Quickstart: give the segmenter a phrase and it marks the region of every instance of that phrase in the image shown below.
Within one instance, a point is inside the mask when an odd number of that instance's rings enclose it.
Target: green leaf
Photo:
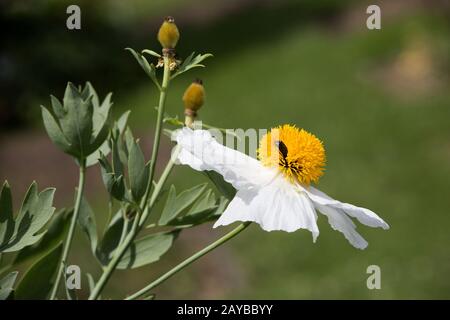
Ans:
[[[124,175],[124,168],[123,157],[120,156],[120,152],[122,148],[120,148],[120,144],[123,140],[119,137],[115,137],[117,138],[113,138],[112,145],[112,169],[116,176]]]
[[[213,183],[216,187],[227,199],[231,200],[235,196],[236,192],[236,191],[233,186],[225,181],[222,176],[214,171],[203,171],[206,175]]]
[[[73,213],[73,210],[62,209],[56,213],[55,213],[49,225],[48,231],[46,232],[41,241],[33,245],[24,248],[19,252],[14,261],[12,265],[16,265],[27,262],[31,260],[38,260],[46,255],[56,247],[64,240],[69,228],[71,217]]]
[[[65,136],[72,146],[74,148],[75,148],[80,159],[83,159],[95,150],[90,150],[91,140],[93,125],[92,119],[93,115],[93,104],[90,97],[86,100],[84,100],[77,88],[72,83],[68,83],[63,101],[64,101],[64,107],[67,111],[67,113],[64,117],[60,119],[60,126]]]
[[[33,181],[26,195],[19,213],[14,223],[14,231],[8,238],[4,238],[2,243],[0,245],[0,252],[12,252],[20,250],[25,247],[33,244],[40,240],[45,233],[45,231],[38,233],[50,219],[53,214],[55,209],[52,205],[55,189],[50,188],[44,190],[38,194],[37,189],[37,184]]]
[[[83,160],[92,155],[86,162],[89,167],[97,162],[99,154],[98,149],[102,150],[105,155],[109,152],[106,141],[110,132],[110,110],[112,105],[111,98],[111,93],[107,95],[103,102],[100,104],[98,96],[91,83],[87,82],[83,90],[78,88],[69,82],[66,87],[62,105],[56,97],[51,96],[51,101],[53,113],[48,109],[42,106],[42,115],[45,127],[49,136],[54,143],[65,152],[73,156],[79,160]]]
[[[131,150],[131,149],[135,143],[135,140],[131,130],[129,127],[127,127],[124,134],[125,138],[126,148],[127,150]]]
[[[78,155],[77,150],[70,145],[72,144],[68,141],[60,127],[60,126],[54,117],[50,112],[50,111],[43,106],[41,106],[41,109],[44,126],[49,137],[56,146],[60,148],[64,152],[76,156]]]
[[[158,261],[162,255],[168,251],[172,245],[174,240],[178,233],[178,232],[157,233],[145,236],[135,241],[124,254],[118,265],[118,269],[131,269],[139,267]]]
[[[143,49],[145,50],[142,50],[142,54],[146,53],[150,55],[158,58],[162,57],[161,55],[156,52],[152,50],[147,49]]]
[[[183,122],[178,119],[178,116],[173,117],[169,115],[166,114],[163,119],[164,124],[165,123],[179,127],[180,127],[184,126],[184,122]]]
[[[92,153],[86,158],[86,166],[89,167],[94,165],[97,164],[102,154],[106,156],[111,152],[111,149],[109,139],[105,139],[100,147],[99,147]],[[130,111],[125,111],[127,112],[123,113],[114,125],[115,128],[121,133],[123,132],[126,126],[126,124],[128,120],[128,116],[130,115]]]
[[[209,190],[205,193],[196,201],[188,212],[187,215],[194,214],[216,206],[216,199],[214,193],[211,191],[213,190]]]
[[[192,53],[192,54],[185,59],[176,72],[172,75],[171,79],[173,79],[183,73],[193,68],[200,67],[205,67],[201,62],[208,58],[213,56],[214,55],[208,53],[206,54],[199,54],[195,56],[195,52]]]
[[[227,204],[228,206],[230,200],[229,200],[223,196],[221,196],[218,201],[217,208],[209,215],[202,220],[201,223],[204,223],[209,221],[213,221],[220,217],[220,216],[227,207]]]
[[[52,95],[50,95],[52,109],[54,113],[58,119],[64,117],[66,113],[66,112],[61,103],[57,98]]]
[[[155,84],[158,88],[160,90],[161,90],[161,86],[158,81],[156,75],[155,67],[153,64],[149,64],[146,58],[142,55],[138,53],[131,48],[125,48],[125,50],[129,51],[134,57],[141,67],[150,78]]]
[[[141,149],[136,141],[132,145],[129,151],[128,166],[128,170],[130,186],[133,197],[136,203],[140,201],[146,190],[149,173],[149,167],[145,164],[145,160],[144,155]]]
[[[97,229],[96,225],[95,216],[87,200],[83,197],[80,207],[80,210],[78,218],[78,224],[83,232],[85,233],[88,238],[91,248],[92,253],[95,255],[96,253],[98,238],[97,233]]]
[[[123,168],[128,166],[129,149],[126,140],[126,136],[125,134],[121,134],[119,138],[118,138],[116,142],[117,146],[117,150],[113,155],[113,160],[118,159],[123,171]]]
[[[0,301],[3,300],[11,299],[14,293],[14,291],[13,287],[17,277],[18,273],[17,271],[13,271],[0,280]]]
[[[88,153],[97,152],[99,148],[103,146],[104,144],[108,145],[107,139],[110,131],[110,111],[112,104],[111,99],[112,93],[109,93],[104,100],[101,105],[98,105],[98,97],[96,102],[93,101],[94,108],[93,109],[93,114],[92,118],[93,128],[90,147]]]
[[[62,254],[62,244],[61,244],[33,265],[24,276],[17,288],[15,296],[16,299],[31,300],[42,300],[47,298],[52,288],[53,283],[53,279],[59,266],[61,254]]]
[[[11,191],[9,185],[7,181],[5,181],[0,192],[0,247],[10,239],[14,231],[14,224],[12,202],[12,198]]]
[[[122,114],[116,122],[116,126],[119,130],[119,132],[124,132],[124,131],[127,127],[128,119],[131,111],[129,110],[128,110]]]
[[[226,199],[222,197],[217,201],[214,194],[211,189],[209,190],[201,196],[194,204],[191,208],[186,214],[171,221],[169,224],[173,226],[196,225],[212,220],[218,213],[218,209],[221,213],[225,207],[223,203]]]
[[[83,100],[88,100],[90,97],[92,100],[93,106],[95,107],[99,107],[100,105],[98,95],[96,91],[92,85],[88,80],[85,85],[85,86],[81,92],[81,96]]]
[[[118,176],[114,173],[112,168],[108,161],[102,154],[99,160],[101,169],[101,173],[103,182],[109,194],[116,199],[120,201],[124,200],[126,191],[125,186],[124,180],[122,175]]]
[[[107,227],[103,237],[97,249],[96,255],[99,262],[103,265],[107,265],[119,243],[121,236],[123,228],[124,222],[124,213],[121,208],[113,217],[110,223]]]
[[[174,204],[176,200],[176,190],[174,185],[171,185],[169,191],[164,209],[158,222],[159,225],[165,225],[175,218],[177,217],[175,216],[174,215]]]
[[[5,181],[0,192],[0,223],[4,223],[4,222],[13,220],[13,219],[12,197],[10,187],[7,181]]]
[[[172,185],[169,191],[165,206],[162,213],[158,223],[160,225],[166,225],[178,216],[181,212],[187,208],[202,194],[206,187],[206,184],[202,184],[194,187],[190,189],[184,191],[177,196],[176,193],[175,187]]]

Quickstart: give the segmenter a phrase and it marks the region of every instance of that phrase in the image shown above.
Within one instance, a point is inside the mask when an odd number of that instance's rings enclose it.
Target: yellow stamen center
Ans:
[[[289,180],[293,181],[298,180],[298,182],[308,185],[312,182],[317,183],[319,179],[323,174],[325,163],[325,151],[322,142],[314,135],[304,130],[291,125],[284,125],[272,129],[265,135],[261,138],[257,156],[264,166],[277,167]]]

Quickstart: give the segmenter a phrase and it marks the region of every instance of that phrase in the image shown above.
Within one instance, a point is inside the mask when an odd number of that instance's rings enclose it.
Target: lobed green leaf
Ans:
[[[60,210],[54,214],[50,223],[47,231],[39,242],[27,247],[23,248],[18,254],[14,260],[13,265],[17,265],[23,263],[33,260],[38,260],[46,255],[60,244],[64,240],[69,228],[71,217],[73,213],[73,209],[69,210],[65,209]]]
[[[62,243],[34,264],[26,273],[16,289],[15,298],[21,300],[43,300],[48,298],[52,288],[55,274],[58,269],[62,252]]]
[[[134,50],[131,48],[125,48],[125,50],[129,51],[134,57],[141,67],[154,83],[160,91],[161,90],[162,90],[161,86],[158,81],[156,75],[155,67],[153,64],[149,64],[147,60],[143,55],[138,53]]]
[[[118,269],[131,269],[139,267],[158,261],[162,255],[168,251],[172,245],[179,231],[173,231],[175,232],[170,232],[151,234],[134,241],[134,242],[124,254],[118,265]]]
[[[206,67],[200,62],[202,62],[206,59],[213,56],[213,55],[208,53],[206,54],[199,54],[195,56],[195,52],[192,53],[187,57],[179,67],[176,72],[172,75],[171,79],[173,79],[185,72],[191,69],[198,67]]]
[[[38,233],[47,223],[53,215],[55,209],[52,205],[55,189],[53,188],[44,189],[39,195],[37,189],[37,184],[33,181],[24,199],[22,206],[18,215],[14,222],[14,229],[11,233],[11,220],[7,220],[5,228],[3,223],[0,228],[2,231],[2,241],[0,244],[0,252],[11,252],[18,251],[25,247],[33,244],[39,241],[45,233],[46,231]],[[7,195],[8,191],[3,191],[10,189],[3,187],[2,192],[2,203],[7,203],[10,199],[10,195]],[[6,192],[6,196],[3,196],[4,192]]]
[[[160,225],[167,225],[179,215],[182,211],[186,209],[194,203],[200,196],[204,191],[206,187],[206,184],[202,184],[194,187],[190,189],[184,191],[177,196],[175,188],[173,185],[170,187],[169,192],[166,203],[158,223]]]
[[[13,271],[0,280],[0,301],[2,300],[6,300],[11,299],[14,295],[14,291],[13,287],[17,277],[18,273],[17,271]]]

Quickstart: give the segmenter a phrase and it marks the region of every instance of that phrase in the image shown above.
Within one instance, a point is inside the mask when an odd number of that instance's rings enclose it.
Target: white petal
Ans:
[[[266,184],[276,176],[277,172],[264,167],[259,161],[233,149],[224,146],[216,141],[207,130],[193,130],[188,128],[184,128],[174,132],[173,138],[181,147],[181,151],[177,159],[182,163],[191,166],[194,170],[203,171],[208,170],[215,171],[222,175],[226,181],[230,183],[238,190],[247,189]]]
[[[316,208],[321,212],[328,217],[328,221],[334,230],[342,232],[347,240],[355,247],[361,249],[365,249],[368,244],[366,240],[355,230],[356,226],[350,218],[341,210],[333,208],[333,207],[316,204]]]
[[[312,232],[314,242],[319,233],[316,221],[317,217],[312,203],[305,193],[300,192],[289,183],[283,176],[279,175],[268,184],[258,189],[242,190],[238,191],[235,197],[228,206],[214,226],[227,225],[236,221],[253,221],[261,225],[264,230],[269,231],[279,230],[291,232],[301,229],[306,229]]]
[[[193,154],[182,148],[179,153],[178,155],[178,159],[179,163],[186,165],[188,165],[195,170],[200,171],[204,170],[202,169],[204,165],[202,161]]]
[[[384,229],[389,229],[389,225],[387,223],[371,210],[364,208],[355,206],[351,204],[341,202],[333,199],[324,193],[317,189],[310,186],[311,187],[303,188],[307,193],[310,199],[317,204],[342,210],[343,211],[350,216],[355,218],[361,223],[371,227],[381,227]]]

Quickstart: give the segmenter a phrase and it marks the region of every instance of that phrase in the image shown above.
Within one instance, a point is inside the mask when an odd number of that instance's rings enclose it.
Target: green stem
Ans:
[[[150,193],[152,185],[159,148],[164,112],[168,86],[170,81],[170,75],[169,58],[166,56],[164,56],[164,71],[162,84],[160,94],[156,124],[155,133],[152,150],[149,172],[149,177],[147,183],[146,193],[145,193],[141,203],[141,207],[145,207],[145,205],[148,200]]]
[[[74,235],[77,222],[80,210],[81,203],[84,189],[85,175],[86,168],[84,159],[80,164],[79,171],[79,180],[76,199],[72,218],[67,237],[65,242],[58,272],[52,290],[50,298],[51,300],[55,300],[59,285],[62,278],[67,261],[68,256],[71,246]]]
[[[110,195],[109,194],[108,205],[108,215],[106,225],[110,225],[109,224],[111,221],[113,213],[112,210],[113,212],[113,204],[114,206],[113,201],[114,201],[112,196]]]
[[[162,127],[162,123],[166,98],[166,94],[170,79],[169,59],[165,55],[164,60],[164,71],[163,80],[160,92],[160,96],[158,110],[153,146],[149,172],[149,177],[145,194],[140,205],[142,215],[137,215],[132,227],[128,235],[124,239],[115,252],[113,257],[104,270],[101,276],[88,299],[93,300],[97,299],[109,279],[116,268],[122,257],[128,248],[133,242],[146,220],[157,198],[161,191],[162,187],[170,172],[173,166],[172,159],[170,160],[153,193],[149,202],[148,200],[152,185],[158,153]]]
[[[185,260],[151,283],[147,286],[126,298],[126,300],[132,300],[138,298],[143,295],[147,293],[168,279],[172,276],[203,256],[226,242],[234,237],[248,227],[252,222],[245,222],[240,225],[225,235],[209,245],[203,249],[199,251]]]
[[[180,151],[180,147],[177,145],[174,149],[173,153],[161,175],[161,176],[158,182],[155,187],[155,189],[150,199],[148,207],[152,209],[162,189],[172,170],[174,165],[174,161],[177,157],[177,156]],[[143,214],[139,223],[139,227],[142,228],[146,221],[149,212],[145,213],[147,214]]]
[[[99,296],[112,274],[115,269],[119,263],[123,255],[126,251],[128,247],[132,242],[134,238],[137,233],[136,233],[138,226],[139,219],[139,215],[136,216],[129,234],[125,238],[122,243],[117,249],[113,257],[104,270],[100,278],[96,284],[89,297],[89,300],[96,300]]]
[[[128,217],[124,217],[124,220],[122,232],[120,239],[119,244],[123,242],[127,234],[129,226],[130,220]]]

